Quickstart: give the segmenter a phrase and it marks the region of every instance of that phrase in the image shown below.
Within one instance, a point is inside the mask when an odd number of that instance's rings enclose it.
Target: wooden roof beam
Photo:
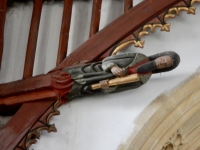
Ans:
[[[90,37],[96,34],[99,30],[100,19],[101,13],[102,0],[94,0],[93,3],[92,15],[90,29],[89,37]]]
[[[125,13],[130,9],[133,7],[133,0],[124,0],[124,13]]]
[[[60,34],[59,46],[58,51],[57,60],[56,64],[58,65],[59,64],[66,58],[68,46],[69,32],[70,28],[71,18],[72,10],[73,0],[65,0],[64,2],[64,6],[63,13],[61,29]]]
[[[25,62],[23,78],[31,77],[33,73],[34,62],[36,50],[38,34],[39,30],[40,19],[41,17],[42,8],[43,0],[35,0],[34,3],[33,11],[32,16],[31,24],[30,29],[28,42],[27,47]]]

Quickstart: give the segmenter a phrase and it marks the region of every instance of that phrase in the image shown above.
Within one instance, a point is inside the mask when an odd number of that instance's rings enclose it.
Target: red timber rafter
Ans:
[[[69,27],[71,14],[72,4],[72,0],[65,0],[64,7],[62,24],[60,36],[59,50],[58,51],[57,66],[46,75],[40,75],[33,77],[30,70],[27,76],[26,74],[24,79],[0,85],[0,106],[1,108],[15,104],[22,104],[21,108],[16,113],[13,117],[0,131],[0,146],[2,150],[7,150],[16,149],[14,150],[27,149],[32,144],[36,142],[36,138],[39,138],[41,130],[46,130],[49,132],[56,131],[55,125],[49,125],[49,121],[52,116],[60,113],[57,110],[58,106],[62,104],[60,100],[60,94],[51,86],[53,75],[60,74],[62,68],[82,63],[92,62],[100,58],[100,57],[108,55],[108,53],[113,46],[132,34],[134,38],[130,41],[137,47],[143,47],[144,41],[141,40],[141,37],[148,34],[148,28],[153,32],[156,27],[160,27],[162,31],[169,31],[169,24],[166,22],[168,18],[174,18],[180,11],[185,10],[189,13],[195,14],[195,9],[192,4],[200,0],[169,0],[165,1],[157,0],[145,0],[131,9],[131,1],[125,0],[125,13],[114,21],[98,32],[100,14],[97,10],[101,9],[101,0],[95,0],[93,6],[92,16],[97,15],[97,18],[92,17],[90,33],[90,38],[73,52],[68,57],[64,58],[67,52]],[[31,33],[32,29],[37,31],[40,18],[40,12],[42,8],[42,2],[39,0],[35,0],[34,8],[39,7],[33,13],[32,20],[37,17],[36,22],[31,22],[31,28],[29,36],[33,36],[34,38],[32,42],[29,41],[28,45],[33,44],[30,47],[32,53],[34,53],[35,48],[34,48],[37,41],[37,33]],[[0,9],[4,11],[6,10],[5,4],[5,0],[0,2]],[[0,31],[1,40],[3,41],[3,30]],[[0,17],[1,27],[4,23],[4,20]],[[0,43],[2,47],[4,43]],[[34,16],[34,13],[39,16]],[[5,13],[3,13],[3,14],[5,18]],[[29,58],[29,55],[25,56]]]
[[[60,34],[59,46],[58,51],[57,59],[57,63],[56,63],[57,65],[61,63],[65,58],[67,54],[68,43],[69,33],[70,28],[71,16],[72,10],[73,0],[65,0],[64,3],[63,16],[62,20],[62,24]]]
[[[102,0],[94,0],[93,4],[92,15],[91,21],[90,32],[89,36],[91,37],[92,36],[96,34],[99,30],[100,17],[101,11]]]
[[[32,16],[31,24],[30,29],[28,42],[27,47],[25,63],[24,70],[23,78],[31,77],[33,72],[34,63],[36,48],[38,35],[39,29],[40,20],[41,16],[42,8],[43,1],[39,0],[35,0],[34,2],[34,6]]]

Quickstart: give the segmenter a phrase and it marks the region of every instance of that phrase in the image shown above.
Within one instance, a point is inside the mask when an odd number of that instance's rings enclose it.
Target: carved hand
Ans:
[[[109,85],[108,80],[103,80],[99,82],[100,85],[102,89],[108,89],[109,87]]]
[[[118,77],[122,77],[126,75],[126,72],[121,68],[117,66],[113,66],[111,69],[111,71],[114,75]]]

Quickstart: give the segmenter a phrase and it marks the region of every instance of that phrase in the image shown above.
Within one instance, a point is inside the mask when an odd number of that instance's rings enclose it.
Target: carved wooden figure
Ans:
[[[179,6],[190,13],[195,13],[192,4],[199,0],[169,0],[165,1],[155,0],[147,0],[132,8],[126,5],[125,13],[96,34],[99,26],[99,14],[95,9],[100,9],[101,1],[93,6],[93,13],[97,14],[98,18],[92,18],[90,37],[87,41],[75,50],[74,52],[64,59],[67,52],[68,37],[69,27],[66,23],[70,23],[70,17],[72,6],[72,0],[65,0],[65,7],[63,15],[67,15],[67,19],[63,17],[62,27],[60,36],[59,51],[57,62],[57,66],[46,75],[39,75],[32,78],[32,65],[34,61],[35,47],[37,43],[37,37],[43,0],[35,0],[33,13],[29,37],[29,41],[27,45],[27,53],[24,74],[24,79],[3,84],[0,84],[0,114],[9,114],[13,110],[16,112],[12,119],[0,130],[0,146],[2,150],[23,149],[27,149],[32,144],[36,142],[36,138],[39,138],[41,130],[56,131],[55,125],[49,125],[49,121],[52,116],[58,114],[57,107],[67,100],[79,96],[99,91],[99,86],[106,92],[111,92],[120,91],[127,88],[131,88],[137,83],[141,85],[146,82],[152,73],[167,71],[175,68],[178,64],[180,60],[179,56],[173,52],[161,54],[163,57],[159,57],[159,54],[147,57],[142,54],[130,54],[130,60],[121,62],[128,62],[125,64],[120,64],[110,61],[111,58],[117,59],[122,57],[126,54],[107,57],[111,48],[124,39],[132,34],[134,39],[131,42],[137,47],[143,47],[144,41],[141,40],[141,37],[148,34],[148,28],[153,32],[156,27],[161,27],[161,31],[169,31],[169,25],[166,21],[180,11]],[[3,46],[3,29],[5,20],[6,0],[0,1],[1,16],[0,17],[0,62]],[[99,72],[108,74],[104,63],[109,62],[108,77],[101,79],[98,76]],[[86,80],[88,70],[96,68],[94,67],[99,67],[97,74],[89,72],[89,80]],[[122,81],[117,80],[106,80],[114,77],[119,76],[126,79]],[[132,79],[123,77],[132,74],[136,74]],[[93,62],[104,59],[102,64],[97,63],[91,64]],[[79,92],[72,92],[75,88],[80,88]],[[90,83],[90,79],[98,77],[98,80],[92,80]],[[128,66],[132,61],[136,61],[132,65]],[[81,75],[77,70],[82,70]],[[125,88],[124,85],[132,85]],[[141,59],[137,58],[139,56],[143,57]],[[32,58],[28,62],[28,57]],[[114,84],[110,88],[109,84]],[[132,3],[127,1],[126,3]],[[96,85],[100,82],[100,85]]]
[[[172,70],[177,67],[180,61],[179,55],[174,52],[168,51],[170,52],[165,52],[153,55],[148,57],[140,53],[126,53],[107,57],[101,62],[96,62],[84,65],[65,68],[64,67],[61,75],[54,75],[52,84],[53,88],[57,90],[61,99],[71,100],[77,97],[83,96],[97,92],[101,92],[102,91],[106,93],[118,92],[121,91],[136,88],[146,83],[150,77],[152,73],[159,73]],[[109,79],[112,84],[109,88]],[[98,85],[92,85],[99,83],[99,89]],[[137,76],[133,76],[134,73]]]
[[[96,90],[99,89],[92,84],[100,83],[100,88],[102,88],[104,93],[108,93],[117,92],[125,90],[132,89],[136,88],[146,83],[150,77],[152,73],[159,73],[169,71],[177,67],[180,61],[179,55],[174,52],[170,51],[153,55],[148,57],[140,53],[127,53],[111,56],[106,58],[101,62],[97,62],[91,63],[84,65],[79,66],[75,66],[64,68],[56,74],[52,76],[51,80],[51,86],[52,90],[44,90],[41,92],[31,92],[35,90],[30,90],[28,94],[23,93],[23,95],[20,94],[19,96],[12,94],[12,96],[3,98],[0,99],[0,105],[13,105],[31,101],[35,101],[40,100],[48,96],[48,98],[54,97],[58,96],[59,101],[66,101],[74,99],[74,98],[83,96],[97,92],[99,92],[102,90]],[[109,80],[116,78],[115,81],[111,80],[113,86],[108,87]],[[13,89],[17,88],[13,83]],[[31,98],[29,99],[25,98],[29,95]],[[32,94],[37,94],[37,97]],[[137,76],[133,76],[134,73]]]

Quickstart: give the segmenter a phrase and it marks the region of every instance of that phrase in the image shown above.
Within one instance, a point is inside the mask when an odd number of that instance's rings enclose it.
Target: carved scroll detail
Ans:
[[[169,139],[163,147],[162,150],[180,150],[183,144],[182,143],[182,134],[180,130],[177,130]]]
[[[135,39],[130,40],[132,41],[131,44],[132,44],[136,47],[138,47],[143,48],[144,46],[145,41],[140,39],[145,35],[149,35],[149,31],[151,31],[153,33],[155,32],[155,28],[160,27],[160,30],[163,31],[169,32],[170,30],[170,24],[168,23],[166,23],[169,18],[175,18],[176,14],[178,17],[182,11],[187,11],[187,14],[193,14],[195,15],[196,8],[193,5],[198,2],[200,2],[200,0],[193,0],[188,3],[190,4],[185,4],[185,6],[184,7],[182,3],[181,6],[175,6],[167,10],[162,17],[157,16],[158,20],[157,22],[150,22],[145,25],[138,30],[137,34],[133,34],[135,38]],[[123,47],[123,45],[124,43],[120,44],[119,44],[116,49],[114,49],[114,53],[115,53],[121,50],[123,48],[116,50],[118,47]]]
[[[137,35],[138,39],[142,39],[140,38],[145,35],[149,35],[149,34],[148,30],[149,28],[152,33],[154,32],[156,27],[160,27],[162,32],[163,31],[169,32],[170,30],[170,24],[168,23],[166,23],[169,18],[175,18],[176,15],[180,15],[180,12],[185,11],[187,11],[188,14],[195,14],[195,12],[196,8],[192,6],[195,2],[200,2],[200,0],[194,0],[192,1],[191,1],[189,5],[183,6],[176,6],[172,8],[171,8],[167,11],[166,11],[164,16],[162,16],[164,17],[160,19],[159,18],[160,22],[153,23],[149,23],[143,26],[140,30],[139,34]],[[136,44],[135,46],[137,47]]]
[[[22,148],[26,150],[28,150],[28,149],[31,145],[36,143],[38,138],[39,140],[40,138],[40,132],[44,130],[46,130],[48,133],[53,132],[57,132],[57,130],[55,126],[55,124],[50,124],[50,120],[53,116],[58,115],[61,113],[57,110],[60,104],[60,101],[56,101],[45,113],[45,114],[42,115],[32,128],[26,135],[22,141],[18,145],[16,148]]]
[[[191,5],[194,5],[194,3],[200,2],[200,0],[192,0],[191,3]]]
[[[191,6],[192,7],[175,7],[168,10],[168,14],[165,15],[164,20],[166,23],[167,19],[171,18],[175,18],[176,14],[177,15],[179,16],[181,11],[187,11],[187,14],[194,14],[195,15],[196,8]]]
[[[50,133],[51,132],[57,132],[57,130],[54,124],[51,124],[49,123],[51,118],[55,115],[59,115],[60,113],[57,109],[59,105],[59,101],[58,101],[52,106],[53,108],[53,109],[48,115],[46,118],[46,123],[42,122],[44,125],[31,130],[28,134],[26,138],[26,149],[28,149],[29,148],[31,144],[33,144],[37,142],[36,138],[39,139],[40,137],[40,133],[42,130],[46,130]]]

